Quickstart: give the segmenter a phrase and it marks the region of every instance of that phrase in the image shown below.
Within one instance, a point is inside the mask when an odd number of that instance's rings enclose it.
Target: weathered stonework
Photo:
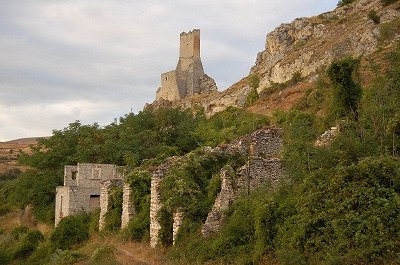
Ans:
[[[106,216],[107,213],[110,207],[110,194],[111,190],[115,187],[122,187],[123,183],[123,179],[113,179],[109,180],[106,180],[101,183],[100,188],[100,208],[99,227],[99,231],[103,230],[105,226]]]
[[[218,231],[219,225],[223,222],[224,212],[234,200],[236,200],[241,194],[250,192],[254,189],[263,185],[267,185],[272,189],[276,187],[283,173],[282,164],[279,158],[279,152],[282,146],[281,129],[269,127],[255,131],[251,134],[239,138],[229,144],[224,144],[214,148],[204,148],[203,151],[225,154],[240,154],[247,158],[246,164],[235,172],[231,167],[227,166],[222,169],[220,174],[221,178],[221,191],[218,195],[211,212],[210,212],[202,230],[203,235],[208,235],[214,232]],[[150,228],[150,243],[151,247],[155,247],[159,244],[158,239],[161,227],[157,218],[158,214],[162,207],[160,196],[160,186],[163,179],[173,165],[181,159],[180,157],[172,157],[165,163],[160,166],[152,172],[151,189]],[[175,242],[179,229],[183,221],[184,214],[180,209],[175,209],[173,216],[174,220],[173,227],[173,242]]]
[[[180,228],[183,222],[184,218],[184,212],[180,209],[178,209],[174,211],[173,216],[173,244],[175,245],[177,235]]]
[[[150,246],[154,248],[159,244],[159,233],[161,229],[161,226],[158,220],[158,214],[162,207],[160,189],[162,179],[166,176],[170,167],[177,161],[179,160],[179,157],[170,157],[167,161],[152,172],[151,185],[150,211]]]
[[[156,93],[156,100],[162,100],[175,101],[192,95],[217,91],[217,88],[214,80],[204,73],[203,67],[200,56],[200,30],[196,29],[187,33],[183,32],[180,35],[180,52],[179,59],[176,70],[171,71],[161,74],[161,84]]]
[[[128,183],[124,183],[123,188],[123,196],[122,209],[121,224],[121,228],[125,228],[128,224],[135,214],[135,210],[134,206],[132,202],[133,193],[131,188],[129,184]]]
[[[100,183],[106,180],[117,179],[122,179],[122,175],[117,171],[117,166],[109,164],[92,164],[80,163],[76,166],[67,165],[64,169],[64,185],[56,188],[55,222],[56,227],[62,218],[82,211],[89,212],[100,207]]]
[[[221,180],[221,190],[217,197],[215,202],[202,228],[202,235],[207,236],[213,233],[218,232],[219,228],[223,221],[225,212],[232,203],[242,194],[248,194],[253,190],[264,185],[272,190],[277,187],[283,174],[283,167],[279,155],[282,145],[281,130],[271,127],[258,130],[251,134],[241,137],[230,144],[217,147],[212,151],[232,154],[237,153],[247,157],[247,161],[245,165],[234,172],[231,167],[226,167],[222,169],[220,174]]]

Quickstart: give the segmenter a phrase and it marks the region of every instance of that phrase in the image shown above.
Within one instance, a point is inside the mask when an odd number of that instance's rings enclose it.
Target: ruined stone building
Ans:
[[[100,207],[100,189],[102,182],[110,180],[122,180],[122,174],[119,173],[116,165],[106,164],[95,164],[79,163],[76,166],[66,165],[64,169],[64,186],[60,186],[56,188],[55,222],[56,226],[63,217],[75,214],[82,211],[89,212]]]
[[[197,94],[218,91],[214,80],[205,73],[203,67],[200,56],[200,30],[196,29],[187,33],[183,32],[180,35],[180,51],[178,63],[176,69],[165,73],[161,74],[161,84],[156,93],[156,100],[164,99],[165,100],[173,101]]]
[[[221,145],[213,149],[207,151],[212,152],[226,154],[240,154],[247,158],[247,163],[236,171],[229,167],[225,167],[220,171],[221,185],[221,190],[216,199],[211,211],[208,216],[202,228],[202,235],[207,236],[218,231],[224,219],[224,213],[228,208],[240,195],[249,193],[257,187],[264,186],[272,190],[276,187],[283,175],[283,167],[280,158],[280,151],[283,146],[281,129],[272,127],[266,127],[244,136],[228,144]],[[152,172],[151,188],[150,215],[150,245],[155,248],[159,243],[159,234],[161,230],[161,226],[158,220],[158,214],[162,207],[160,190],[162,181],[169,171],[172,165],[180,160],[182,157],[171,157],[165,163],[161,165]],[[179,209],[175,209],[173,215],[173,241],[175,241],[176,236],[184,218],[184,213]]]

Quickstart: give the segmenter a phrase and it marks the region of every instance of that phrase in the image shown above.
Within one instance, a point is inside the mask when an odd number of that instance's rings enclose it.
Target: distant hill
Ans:
[[[16,139],[4,142],[0,142],[0,144],[19,144],[26,145],[33,144],[37,144],[38,140],[42,138],[50,138],[47,136],[45,137],[34,137],[24,138]]]
[[[36,145],[39,139],[44,138],[49,138],[47,137],[30,137],[28,138],[24,138],[12,140],[5,142],[0,142],[0,174],[9,170],[18,168],[19,169],[24,170],[25,168],[19,165],[18,165],[17,161],[18,155],[21,151],[30,153],[30,145]]]

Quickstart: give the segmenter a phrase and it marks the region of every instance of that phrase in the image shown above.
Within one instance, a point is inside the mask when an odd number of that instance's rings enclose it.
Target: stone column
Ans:
[[[103,230],[105,225],[105,217],[108,211],[109,201],[109,193],[111,185],[111,181],[109,180],[102,182],[100,186],[100,208],[99,227],[99,231]]]
[[[218,232],[220,226],[224,217],[224,211],[228,209],[229,205],[236,199],[237,195],[236,196],[237,191],[235,189],[235,185],[233,180],[235,176],[235,173],[232,167],[229,166],[222,169],[220,173],[221,183],[221,190],[216,199],[211,211],[208,215],[206,220],[201,230],[202,236],[208,236],[213,233]]]
[[[129,184],[128,183],[124,183],[123,190],[123,196],[122,209],[121,224],[121,228],[125,228],[133,217],[135,215],[135,211],[134,206],[132,202],[132,198],[133,194],[132,190]]]
[[[160,186],[162,178],[157,175],[153,175],[152,179],[151,180],[151,189],[150,210],[150,245],[153,249],[154,248],[159,244],[159,231],[161,230],[161,226],[158,220],[158,216],[157,216],[162,207],[160,195]]]
[[[173,245],[175,245],[177,235],[182,224],[184,219],[184,213],[182,209],[177,209],[173,214]]]

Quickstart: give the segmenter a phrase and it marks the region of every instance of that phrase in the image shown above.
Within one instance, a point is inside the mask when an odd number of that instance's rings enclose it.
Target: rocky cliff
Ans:
[[[337,8],[333,11],[325,13],[315,17],[305,18],[299,18],[288,24],[282,24],[266,36],[265,50],[259,53],[255,64],[249,73],[258,74],[261,80],[260,89],[275,83],[285,83],[298,73],[309,81],[314,81],[319,71],[324,69],[335,59],[350,55],[356,57],[365,57],[376,51],[379,43],[381,25],[392,21],[400,17],[400,12],[392,6],[383,7],[380,0],[359,0],[352,4]],[[368,14],[371,10],[375,10],[377,15],[380,19],[380,23],[374,22]]]
[[[291,80],[295,76],[301,77],[304,83],[295,90],[289,92],[283,91],[278,95],[272,95],[276,109],[289,109],[300,96],[291,98],[287,94],[300,94],[313,83],[333,60],[349,56],[365,58],[376,52],[394,44],[400,37],[400,2],[387,6],[383,6],[380,0],[358,0],[353,3],[315,17],[299,18],[288,24],[282,24],[266,36],[265,50],[258,53],[255,64],[250,71],[250,75],[255,74],[260,78],[259,92],[275,84],[281,84]],[[251,90],[246,77],[222,92],[215,92],[197,95],[173,102],[155,102],[150,107],[177,107],[190,108],[196,106],[200,106],[204,108],[208,117],[230,106],[245,107],[246,97]],[[389,28],[390,25],[392,29],[389,42],[382,42],[382,31]],[[373,9],[376,15],[380,22],[372,20],[369,14]],[[264,110],[252,110],[263,114],[269,112]],[[290,101],[287,105],[285,108],[285,101]]]

